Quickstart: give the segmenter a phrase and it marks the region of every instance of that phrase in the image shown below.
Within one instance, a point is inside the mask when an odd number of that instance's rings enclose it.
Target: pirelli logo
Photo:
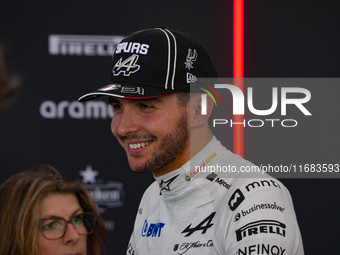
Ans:
[[[250,223],[245,225],[239,229],[235,231],[237,241],[241,241],[242,239],[247,237],[250,236],[264,233],[265,234],[274,234],[279,235],[285,237],[286,235],[286,225],[278,221],[274,220],[262,220],[253,222]]]
[[[115,48],[125,36],[114,35],[116,36],[89,35],[49,35],[48,39],[49,47],[48,47],[50,55],[58,55],[81,56],[112,56]]]

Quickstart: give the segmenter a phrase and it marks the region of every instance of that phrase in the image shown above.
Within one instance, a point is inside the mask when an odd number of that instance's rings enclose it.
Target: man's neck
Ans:
[[[176,160],[167,165],[160,169],[155,171],[153,171],[153,175],[156,177],[163,175],[178,169],[180,168],[192,158],[196,155],[212,140],[213,136],[213,135],[210,129],[209,130],[202,133],[202,132],[195,130],[190,133],[190,138],[187,145],[187,148],[184,153],[177,157]]]

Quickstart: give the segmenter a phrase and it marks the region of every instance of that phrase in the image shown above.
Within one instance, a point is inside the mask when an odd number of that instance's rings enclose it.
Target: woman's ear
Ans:
[[[201,126],[208,122],[210,116],[213,109],[214,103],[211,97],[206,94],[196,94],[191,98],[190,103],[190,122],[191,120],[190,127],[192,128],[196,128]]]

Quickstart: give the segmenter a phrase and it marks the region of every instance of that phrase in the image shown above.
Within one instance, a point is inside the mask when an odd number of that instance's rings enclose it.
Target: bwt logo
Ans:
[[[207,94],[213,99],[215,106],[217,106],[217,101],[213,95],[214,92],[222,107],[222,101],[220,96],[215,89],[222,89],[231,92],[233,105],[232,107],[233,115],[245,115],[245,96],[242,90],[237,86],[229,84],[215,84],[214,87],[205,84],[203,85],[210,89],[213,93],[206,89],[200,87],[199,89],[203,90],[206,94],[201,94],[201,102],[202,106],[201,111],[202,116],[207,114]],[[280,97],[281,116],[287,116],[287,105],[294,105],[306,116],[311,116],[312,114],[308,111],[304,105],[306,103],[311,100],[311,95],[310,91],[304,88],[296,87],[282,87],[280,92],[281,98]],[[254,108],[253,97],[253,87],[247,87],[247,105],[250,112],[255,115],[260,116],[267,116],[274,113],[277,110],[279,102],[278,97],[278,87],[272,87],[272,103],[270,108],[262,110]],[[251,127],[261,127],[264,125],[264,121],[260,119],[252,119],[247,122],[246,121],[233,123],[231,119],[231,125],[240,124],[244,126],[247,124]],[[293,119],[288,119],[281,121],[283,127],[294,127],[297,125],[297,121]],[[213,119],[213,128],[218,124],[227,124],[229,120],[223,119]],[[264,120],[272,123],[273,128],[275,121],[280,121],[279,119],[268,119]],[[290,98],[289,94],[299,95],[299,98]],[[287,125],[287,122],[293,122],[293,125]]]
[[[163,223],[152,223],[148,224],[147,220],[145,220],[141,233],[142,237],[160,237],[162,228],[166,225]]]

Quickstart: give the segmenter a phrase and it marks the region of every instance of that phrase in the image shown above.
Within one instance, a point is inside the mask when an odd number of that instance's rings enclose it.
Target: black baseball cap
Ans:
[[[80,101],[90,100],[102,96],[109,96],[132,99],[144,99],[158,97],[167,95],[181,91],[186,92],[190,92],[190,84],[195,82],[199,78],[217,77],[216,70],[208,54],[199,41],[185,33],[164,28],[152,28],[138,31],[126,37],[118,44],[113,53],[112,62],[111,84],[105,86],[100,88],[95,91],[85,94],[78,99]]]

